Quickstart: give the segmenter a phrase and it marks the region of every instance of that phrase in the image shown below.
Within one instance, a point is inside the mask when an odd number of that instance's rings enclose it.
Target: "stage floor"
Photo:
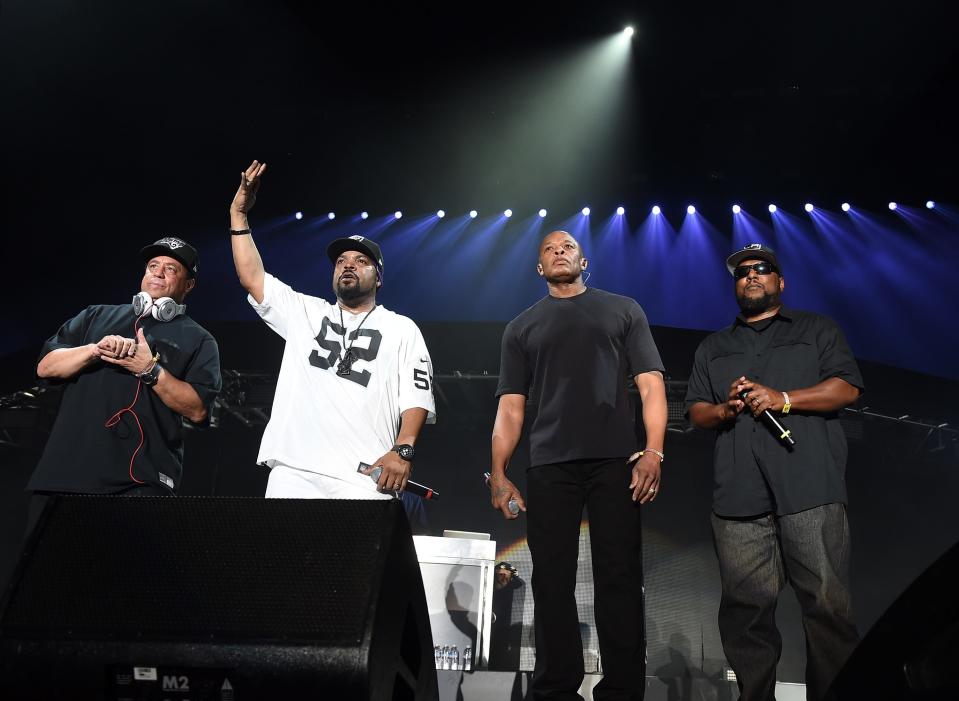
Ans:
[[[469,672],[441,670],[437,672],[440,701],[522,701],[528,687],[530,672],[499,672],[483,671]],[[647,677],[645,701],[671,701],[675,699],[699,699],[703,701],[735,701],[739,695],[736,683],[712,679],[688,677],[667,678]],[[805,685],[779,682],[776,686],[776,701],[806,701]],[[592,690],[602,679],[602,674],[587,674],[578,693],[587,701],[592,701]]]

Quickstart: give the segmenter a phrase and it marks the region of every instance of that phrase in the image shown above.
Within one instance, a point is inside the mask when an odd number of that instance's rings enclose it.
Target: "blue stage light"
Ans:
[[[657,216],[661,214],[661,210],[660,206],[656,205],[654,205],[651,210],[652,215],[657,215]]]
[[[394,218],[398,220],[399,219],[402,217],[402,212],[399,210],[398,210],[394,212]]]
[[[474,210],[470,210],[469,214],[470,218],[471,218],[475,219],[478,215],[478,214],[477,210],[473,209]]]
[[[334,220],[336,216],[334,212],[329,212],[327,216],[329,220]]]
[[[441,209],[439,210],[438,210],[436,214],[438,218],[444,218],[445,216],[445,211]]]
[[[298,220],[302,220],[303,216],[303,214],[301,211],[297,211],[294,216]]]
[[[365,220],[368,219],[369,215],[370,214],[366,211],[362,211],[360,217],[361,215],[361,219]]]
[[[930,200],[925,203],[926,208],[929,209],[933,209],[936,207],[936,203],[932,200]]]
[[[581,211],[583,216],[589,216],[591,211],[589,207],[587,206],[588,207],[583,207]]]
[[[505,209],[503,215],[508,218],[512,216],[513,213],[511,209]]]
[[[888,206],[889,210],[894,211],[898,208],[898,207],[897,203],[893,201],[894,202],[889,202]]]
[[[735,203],[732,207],[732,213],[735,214],[740,214],[742,210],[741,206]]]
[[[777,206],[774,204],[770,204],[768,207],[768,211],[771,213],[775,213],[777,210]]]
[[[841,208],[843,212],[849,212],[851,208],[850,204],[846,202],[842,203]]]
[[[618,206],[616,210],[616,214],[622,217],[625,213],[625,208],[621,206]]]
[[[692,215],[696,213],[696,209],[694,205],[689,205],[687,208],[687,214]]]
[[[547,215],[547,211],[545,208],[541,208],[538,213],[539,217],[544,219]]]
[[[806,203],[804,206],[804,210],[808,213],[810,213],[814,210],[814,206],[810,203]]]

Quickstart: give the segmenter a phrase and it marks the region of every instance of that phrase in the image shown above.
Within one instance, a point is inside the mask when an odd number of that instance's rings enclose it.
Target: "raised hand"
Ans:
[[[260,185],[260,178],[266,170],[267,164],[254,160],[248,168],[241,173],[241,182],[232,202],[230,208],[232,212],[245,214],[250,211],[255,204],[256,200],[256,196]]]

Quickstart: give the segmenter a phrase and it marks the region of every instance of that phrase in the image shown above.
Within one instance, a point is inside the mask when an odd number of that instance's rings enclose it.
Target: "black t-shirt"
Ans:
[[[164,404],[153,389],[144,385],[127,370],[99,361],[64,383],[64,394],[59,413],[44,452],[27,486],[29,490],[95,493],[115,493],[136,485],[130,476],[132,457],[132,472],[137,479],[156,485],[163,484],[174,489],[180,485],[183,456],[183,428],[180,416]],[[139,322],[150,348],[160,355],[160,363],[167,373],[192,385],[208,410],[221,386],[218,346],[212,336],[191,318],[181,315],[166,323],[147,317]],[[53,350],[99,342],[104,336],[114,334],[133,339],[135,318],[130,305],[96,305],[89,307],[66,323],[44,344],[40,359]],[[116,426],[106,429],[105,422],[118,411],[131,405],[136,395],[136,402],[133,407],[143,432],[143,445],[137,450],[141,437],[136,418],[126,411]]]
[[[638,373],[664,369],[643,309],[632,299],[589,287],[582,294],[567,298],[547,296],[523,312],[507,325],[502,341],[500,376],[496,395],[519,394],[527,396],[533,413],[530,434],[532,466],[583,459],[597,459],[627,456],[636,450],[634,413],[628,400],[627,385]]]
[[[836,412],[820,414],[794,410],[780,419],[797,443],[791,451],[760,421],[744,410],[732,424],[725,424],[718,430],[714,458],[714,512],[720,516],[745,517],[773,511],[779,515],[795,513],[827,503],[846,503],[845,472],[847,444]],[[860,389],[864,387],[860,371],[840,329],[832,320],[819,314],[782,308],[776,316],[757,324],[748,324],[740,315],[731,326],[708,336],[697,349],[686,397],[687,410],[695,402],[726,403],[731,383],[741,375],[781,392],[810,387],[835,376]]]

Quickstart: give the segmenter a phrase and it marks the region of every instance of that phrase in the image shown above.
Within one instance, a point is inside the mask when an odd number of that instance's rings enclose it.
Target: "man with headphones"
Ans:
[[[541,240],[537,273],[546,280],[548,295],[509,322],[503,335],[498,389],[499,403],[492,435],[491,502],[509,520],[526,511],[528,543],[533,563],[532,581],[536,661],[528,699],[576,699],[585,673],[575,594],[580,528],[584,505],[588,510],[595,591],[594,602],[604,677],[592,692],[595,699],[642,699],[645,687],[645,640],[640,516],[639,505],[651,503],[659,493],[667,410],[663,366],[642,308],[632,299],[585,286],[582,274],[588,264],[576,239],[564,231],[554,231]],[[529,434],[531,466],[527,473],[527,500],[505,474],[520,437],[528,404],[532,413]],[[639,389],[646,437],[645,448],[637,453],[634,414],[626,388],[631,381]]]
[[[199,257],[195,248],[179,237],[167,236],[140,250],[145,264],[140,291],[130,304],[90,306],[65,323],[43,346],[37,368],[38,378],[64,386],[63,400],[47,445],[26,489],[35,492],[30,509],[31,528],[47,496],[53,493],[148,495],[174,495],[182,479],[183,437],[182,417],[194,423],[203,423],[221,386],[218,346],[211,335],[188,316],[183,301],[196,284]]]
[[[376,303],[376,293],[383,283],[384,260],[378,243],[358,234],[333,241],[325,250],[333,268],[334,303],[297,291],[267,272],[251,234],[247,214],[253,206],[266,165],[255,161],[241,174],[241,181],[230,208],[232,249],[237,274],[255,312],[286,342],[270,419],[264,433],[257,461],[271,468],[266,497],[375,499],[390,498],[407,487],[415,454],[414,445],[424,424],[435,420],[431,360],[423,337],[415,322]],[[369,476],[379,467],[378,479]]]

